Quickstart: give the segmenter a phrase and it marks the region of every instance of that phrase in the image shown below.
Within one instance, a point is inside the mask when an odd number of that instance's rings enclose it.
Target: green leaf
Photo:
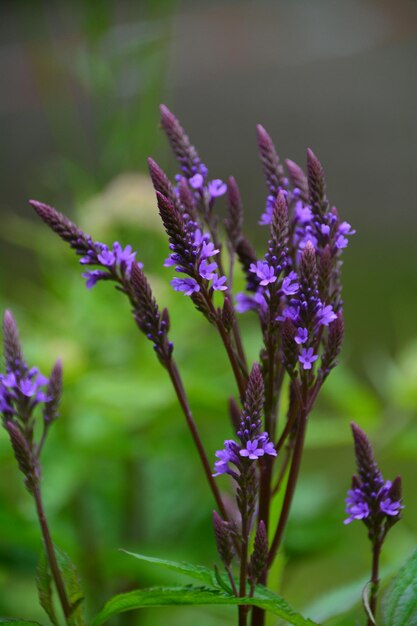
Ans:
[[[65,586],[71,606],[73,607],[73,611],[69,620],[69,626],[85,626],[85,622],[80,604],[84,601],[84,596],[76,567],[66,553],[58,547],[54,546],[57,559],[61,574],[63,578]]]
[[[384,597],[383,604],[383,620],[384,626],[409,626],[413,624],[417,624],[417,587],[416,583],[417,575],[417,550],[401,569],[398,574],[393,580]]]
[[[41,626],[38,622],[19,620],[20,619],[4,618],[0,618],[0,623],[3,624],[11,624],[14,626]]]
[[[115,615],[132,610],[145,607],[220,605],[248,605],[257,606],[271,612],[295,626],[315,626],[315,622],[305,618],[295,611],[279,596],[262,587],[258,586],[254,597],[237,598],[212,587],[203,587],[184,586],[180,587],[164,587],[138,590],[115,596],[108,601],[102,610],[94,619],[91,626],[99,626]]]
[[[39,602],[41,606],[45,611],[54,626],[58,626],[58,622],[53,605],[52,586],[52,578],[49,572],[47,559],[45,553],[43,552],[40,558],[36,574],[36,583],[38,591]]]
[[[209,585],[214,585],[214,573],[209,568],[202,566],[198,566],[184,562],[179,562],[150,557],[140,554],[133,553],[125,550],[121,551],[137,559],[161,566],[166,569],[180,573],[201,581]]]

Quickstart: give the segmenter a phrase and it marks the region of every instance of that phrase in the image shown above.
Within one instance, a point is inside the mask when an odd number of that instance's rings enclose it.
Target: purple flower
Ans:
[[[137,253],[132,251],[132,246],[128,245],[123,249],[119,242],[115,242],[113,245],[113,250],[116,256],[117,263],[121,264],[123,263],[130,269],[132,262],[134,262]],[[141,267],[144,265],[140,264],[138,265]]]
[[[348,235],[352,235],[356,233],[356,232],[351,226],[348,222],[343,222],[339,225],[338,232],[339,234]]]
[[[285,295],[293,295],[297,293],[299,289],[299,283],[295,281],[297,281],[297,275],[293,270],[283,281],[282,286],[282,290]]]
[[[22,379],[19,384],[19,388],[22,394],[27,397],[32,397],[36,393],[38,386],[35,381],[31,380],[28,378],[24,379]]]
[[[354,520],[359,520],[366,519],[370,514],[370,510],[368,504],[365,499],[363,492],[360,488],[356,488],[348,491],[348,495],[346,499],[346,513],[350,516],[343,521],[346,525]]]
[[[265,311],[267,307],[266,301],[263,295],[258,292],[254,294],[246,294],[242,292],[236,293],[236,310],[240,313],[244,313],[252,310],[257,311]]]
[[[311,221],[313,215],[311,209],[307,206],[303,206],[302,202],[298,201],[296,204],[295,209],[295,215],[298,221],[303,224],[308,222]]]
[[[328,235],[330,232],[330,226],[326,224],[321,224],[320,230],[323,235]]]
[[[219,253],[219,249],[215,249],[215,247],[213,243],[209,241],[210,242],[203,241],[200,253],[200,258],[203,259],[217,255]]]
[[[92,270],[82,274],[82,278],[86,278],[86,287],[89,289],[93,288],[97,283],[97,282],[101,280],[106,279],[109,277],[109,273],[99,270]]]
[[[265,286],[276,281],[277,279],[274,268],[264,261],[257,261],[256,266],[253,262],[250,266],[250,271],[256,275],[260,281],[260,286]]]
[[[262,447],[258,447],[258,439],[254,439],[256,440],[246,442],[246,448],[240,450],[240,456],[249,458],[251,460],[255,460],[264,455],[265,451]]]
[[[223,291],[227,290],[227,280],[226,276],[223,276],[219,277],[216,273],[213,278],[212,287],[214,290],[219,291]]]
[[[111,251],[105,246],[102,250],[100,254],[98,254],[97,258],[100,264],[104,266],[109,267],[113,266],[116,260],[115,254]]]
[[[197,173],[189,179],[189,182],[190,186],[194,189],[198,189],[202,188],[204,181],[204,180],[203,176],[199,173]]]
[[[306,343],[308,340],[308,332],[306,328],[299,327],[297,330],[297,333],[294,338],[295,342],[300,345],[301,344]]]
[[[265,454],[267,454],[271,456],[277,456],[277,453],[273,444],[270,440],[269,442],[269,437],[267,433],[265,433],[267,432],[263,433],[259,439],[259,442],[263,449]]]
[[[342,235],[339,235],[336,240],[336,244],[335,242],[336,248],[338,248],[340,250],[346,248],[348,245],[348,239]]]
[[[232,460],[229,450],[223,449],[216,451],[215,456],[219,460],[215,462],[214,466],[215,472],[212,476],[218,476],[227,473],[229,469],[228,463]]]
[[[273,208],[275,203],[275,199],[274,196],[270,195],[267,197],[265,210],[260,219],[259,222],[260,225],[268,225],[270,224],[272,220]]]
[[[194,245],[199,246],[203,244],[203,242],[207,242],[210,238],[208,234],[204,233],[198,228],[197,228],[194,233]]]
[[[277,321],[282,321],[282,322],[288,319],[289,320],[296,322],[298,320],[300,308],[298,307],[290,306],[285,308],[284,309],[281,315],[277,317]]]
[[[176,255],[170,255],[164,262],[164,267],[171,267],[177,264],[177,262],[173,257]]]
[[[302,364],[304,369],[309,371],[312,367],[312,363],[316,361],[318,359],[318,355],[314,355],[314,351],[311,347],[307,349],[305,348],[303,349],[301,355],[299,356],[299,360]]]
[[[215,271],[217,268],[217,263],[213,262],[208,264],[206,259],[203,259],[199,267],[199,272],[201,277],[207,280],[211,280],[216,276]]]
[[[194,278],[175,278],[170,282],[175,291],[182,292],[184,293],[184,295],[190,296],[194,293],[200,291],[200,287]]]
[[[389,516],[397,516],[400,512],[403,507],[399,501],[395,501],[391,500],[392,499],[388,497],[380,501],[380,508],[382,512]]]
[[[318,323],[327,326],[332,322],[337,319],[337,315],[335,314],[331,305],[326,305],[328,306],[322,306],[319,310],[317,314],[318,319]]]
[[[208,190],[211,198],[215,198],[221,196],[225,194],[227,190],[227,186],[223,181],[219,179],[215,179],[215,180],[210,181],[208,185]]]

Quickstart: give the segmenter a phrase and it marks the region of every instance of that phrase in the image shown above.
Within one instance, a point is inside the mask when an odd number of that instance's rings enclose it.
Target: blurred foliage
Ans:
[[[86,291],[74,254],[41,224],[13,216],[8,221],[1,235],[32,258],[31,277],[18,276],[3,306],[12,306],[18,320],[28,360],[47,372],[58,354],[65,365],[65,390],[61,418],[52,431],[44,458],[44,493],[55,541],[79,564],[88,597],[88,612],[100,606],[111,594],[139,586],[177,582],[177,576],[163,575],[117,551],[121,547],[151,555],[212,565],[216,558],[210,521],[213,504],[187,430],[168,380],[153,354],[151,345],[136,329],[123,296],[105,284]],[[406,509],[404,521],[398,525],[386,545],[383,562],[388,574],[398,567],[404,555],[415,545],[416,519],[410,478],[417,453],[417,426],[414,419],[417,396],[417,341],[398,354],[395,361],[382,353],[369,360],[369,377],[359,377],[341,365],[333,372],[312,415],[302,476],[286,537],[285,558],[278,559],[272,580],[297,610],[310,605],[309,615],[335,625],[334,617],[343,610],[358,610],[358,591],[367,577],[369,556],[365,530],[359,524],[343,527],[343,501],[353,468],[349,423],[354,418],[369,432],[384,472],[389,478],[400,471],[404,474]],[[193,309],[190,300],[170,290],[170,270],[162,268],[167,246],[158,218],[147,176],[130,174],[117,178],[99,195],[80,205],[75,221],[97,240],[131,242],[138,249],[159,302],[172,312],[172,336],[193,410],[211,457],[221,441],[231,435],[226,399],[235,392],[225,356],[215,333]],[[0,457],[3,469],[0,479],[0,580],[0,614],[15,615],[43,619],[37,608],[34,575],[40,542],[32,504],[23,487],[4,433],[0,434]],[[256,358],[259,338],[254,318],[242,317],[249,358]],[[121,623],[163,624],[167,614],[158,609],[155,613],[144,612]],[[178,609],[171,613],[170,623],[191,624],[200,609]],[[215,609],[204,610],[206,624],[226,624],[230,613]],[[226,479],[221,479],[224,490],[228,488]]]

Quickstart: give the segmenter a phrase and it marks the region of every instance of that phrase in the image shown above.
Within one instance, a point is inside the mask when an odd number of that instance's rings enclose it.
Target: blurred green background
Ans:
[[[32,216],[26,200],[31,196],[57,206],[100,241],[132,243],[148,271],[158,301],[170,307],[176,352],[193,409],[211,456],[231,432],[225,402],[235,390],[221,346],[187,299],[170,291],[170,272],[161,267],[167,251],[146,172],[146,158],[150,153],[173,174],[176,168],[158,127],[158,104],[165,101],[179,116],[214,177],[237,176],[247,209],[247,225],[261,253],[266,235],[256,223],[264,204],[265,190],[256,153],[254,126],[259,121],[271,132],[281,156],[304,162],[305,147],[312,146],[325,166],[331,200],[358,232],[345,255],[344,282],[346,341],[340,365],[329,378],[312,417],[302,475],[283,550],[270,584],[299,609],[331,626],[354,623],[361,614],[358,599],[369,572],[369,553],[364,528],[359,524],[343,527],[344,498],[354,466],[348,422],[355,420],[369,432],[386,478],[402,473],[404,479],[405,519],[390,533],[382,560],[388,578],[417,544],[417,499],[414,488],[417,453],[417,382],[416,209],[417,5],[409,0],[233,2],[212,0],[187,2],[113,0],[44,2],[22,1],[0,4],[1,165],[0,304],[15,311],[28,359],[47,372],[58,355],[64,360],[65,388],[62,417],[51,433],[44,459],[44,496],[55,540],[77,561],[88,596],[87,609],[90,615],[114,592],[176,580],[117,551],[121,547],[151,555],[212,565],[216,560],[210,520],[213,504],[172,391],[147,342],[134,328],[126,300],[104,283],[88,293],[73,254]],[[0,615],[47,620],[37,606],[34,574],[41,544],[32,504],[24,488],[4,433],[0,433]],[[206,626],[234,623],[234,611],[195,609],[141,611],[113,621],[121,625],[193,624],[201,618]],[[254,319],[242,318],[248,353],[255,359],[260,344]]]

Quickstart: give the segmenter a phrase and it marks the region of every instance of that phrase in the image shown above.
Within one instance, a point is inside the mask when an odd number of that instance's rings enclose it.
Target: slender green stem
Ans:
[[[52,576],[54,580],[55,584],[67,625],[71,616],[72,608],[67,595],[56,557],[51,536],[42,501],[40,486],[38,484],[33,491],[36,506],[37,514],[39,521],[43,538],[43,541]]]
[[[379,583],[379,560],[382,546],[380,541],[377,540],[373,542],[372,557],[371,584],[369,607],[372,615],[375,619],[376,615]],[[371,616],[368,616],[367,626],[374,626],[375,622],[372,620]]]

